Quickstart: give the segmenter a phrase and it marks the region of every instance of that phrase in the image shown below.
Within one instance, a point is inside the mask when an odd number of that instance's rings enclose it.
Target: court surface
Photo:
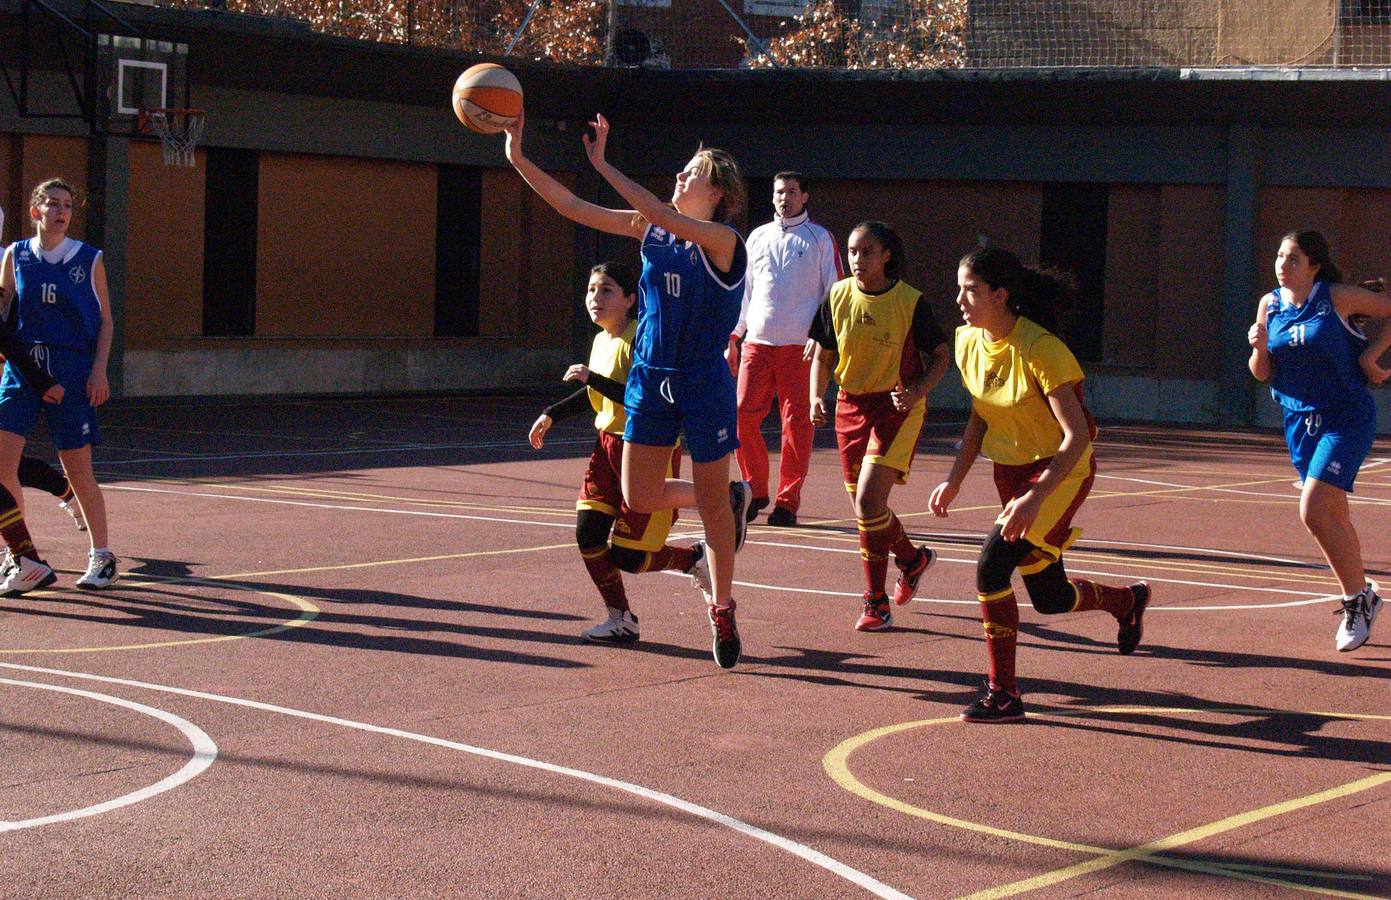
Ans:
[[[730,673],[714,666],[702,601],[684,575],[626,576],[644,639],[632,648],[585,646],[576,639],[603,611],[574,546],[574,499],[594,433],[585,420],[556,425],[543,452],[524,444],[539,399],[420,397],[383,400],[129,403],[106,411],[98,457],[123,579],[104,593],[73,590],[86,542],[46,494],[27,494],[30,525],[60,584],[0,605],[0,891],[14,897],[128,896],[831,897],[1076,896],[1391,895],[1384,834],[1391,817],[1391,619],[1356,653],[1334,652],[1333,581],[1299,521],[1292,473],[1278,435],[1102,425],[1097,486],[1077,520],[1085,535],[1067,557],[1070,571],[1117,583],[1148,580],[1154,592],[1143,646],[1130,658],[1116,654],[1114,620],[1102,611],[1052,619],[1023,608],[1018,667],[1031,718],[1023,725],[969,726],[956,716],[981,690],[986,655],[973,587],[975,554],[998,508],[984,460],[974,469],[949,519],[927,514],[927,493],[948,471],[960,425],[931,421],[909,482],[890,500],[909,530],[942,557],[889,633],[853,632],[862,586],[854,523],[828,430],[822,429],[797,529],[753,527],[736,572],[744,660]],[[1375,447],[1352,503],[1372,577],[1391,582],[1391,443]],[[683,515],[676,536],[698,536],[699,522]]]

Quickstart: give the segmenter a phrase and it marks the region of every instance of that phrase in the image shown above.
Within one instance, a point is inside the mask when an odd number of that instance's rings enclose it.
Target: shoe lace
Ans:
[[[1341,608],[1333,613],[1344,616],[1344,626],[1349,629],[1353,628],[1359,615],[1366,618],[1368,614],[1366,597],[1364,593],[1353,597],[1345,598],[1341,601]]]
[[[734,632],[734,623],[733,610],[711,606],[711,621],[715,628],[717,636],[721,642],[731,640]]]
[[[868,615],[881,615],[887,608],[886,598],[866,593],[864,596],[864,612]]]

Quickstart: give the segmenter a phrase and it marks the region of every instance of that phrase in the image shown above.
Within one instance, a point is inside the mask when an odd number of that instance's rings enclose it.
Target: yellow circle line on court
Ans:
[[[1347,897],[1373,896],[1316,887],[1267,877],[1213,863],[1177,859],[1156,855],[1206,838],[1296,810],[1338,799],[1391,782],[1391,772],[1385,772],[1302,797],[1276,803],[1173,834],[1138,846],[1120,850],[1104,848],[1003,829],[930,811],[874,790],[859,780],[849,769],[849,756],[859,749],[881,738],[916,728],[960,722],[959,715],[888,725],[846,739],[823,756],[823,767],[832,780],[851,793],[904,814],[964,830],[1072,852],[1093,855],[1097,858],[970,895],[973,900],[1010,896],[1034,890],[1131,861],[1138,861],[1236,879],[1271,884],[1307,892]],[[1168,714],[1310,715],[1325,718],[1391,721],[1388,715],[1279,710],[1247,707],[1210,709],[1145,707],[1104,707],[1096,709],[1030,712],[1030,717],[1078,717],[1090,715],[1141,713]],[[1327,873],[1293,871],[1298,874],[1327,878]]]
[[[212,643],[262,637],[301,627],[316,618],[323,611],[310,600],[294,595],[267,590],[257,586],[240,583],[240,579],[263,576],[340,570],[492,555],[502,555],[567,548],[573,544],[560,544],[533,547],[471,552],[435,556],[385,560],[371,562],[242,573],[217,576],[184,577],[176,576],[126,575],[122,578],[172,584],[201,584],[209,586],[226,586],[283,600],[301,610],[296,619],[268,628],[240,634],[110,646],[75,648],[21,649],[0,648],[0,655],[64,654],[138,650]]]
[[[216,579],[151,576],[134,576],[134,580],[142,580],[160,583],[181,584],[196,584],[225,586],[280,599],[299,609],[300,613],[295,619],[267,628],[244,633],[197,638],[92,647],[68,648],[37,648],[24,649],[0,648],[0,655],[68,654],[139,650],[222,642],[267,636],[303,626],[316,618],[322,610],[311,601],[297,596]],[[129,574],[122,579],[132,579]]]

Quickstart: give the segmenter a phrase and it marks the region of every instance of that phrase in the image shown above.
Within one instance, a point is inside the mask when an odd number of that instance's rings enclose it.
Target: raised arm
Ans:
[[[733,264],[737,235],[731,228],[720,223],[692,218],[677,211],[648,190],[622,173],[605,159],[606,143],[610,127],[605,117],[596,114],[595,120],[589,123],[595,136],[584,135],[585,149],[594,168],[646,221],[675,235],[680,239],[696,243],[704,249],[712,264],[721,271],[728,271]]]
[[[645,228],[632,210],[615,210],[602,207],[579,198],[560,182],[539,168],[525,156],[522,147],[525,115],[520,115],[514,124],[506,129],[505,155],[508,160],[532,189],[563,216],[582,225],[604,232],[641,239]]]

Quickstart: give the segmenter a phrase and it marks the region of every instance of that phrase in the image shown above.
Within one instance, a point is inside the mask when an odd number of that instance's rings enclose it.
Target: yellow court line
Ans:
[[[299,568],[240,573],[205,577],[209,580],[216,581],[241,579],[266,576],[343,570],[446,560],[450,560],[497,555],[507,555],[570,548],[576,545],[572,542],[563,544],[481,551],[408,558],[394,559],[348,564],[305,567]]]
[[[303,626],[316,618],[323,611],[310,600],[293,595],[260,589],[254,586],[231,584],[226,586],[281,599],[300,610],[300,615],[294,619],[269,628],[240,634],[212,636],[201,638],[94,647],[72,648],[22,649],[0,649],[0,655],[66,654],[137,650],[222,642],[267,636]],[[126,574],[123,579],[143,580],[160,583],[215,585],[214,579],[132,575]]]
[[[881,793],[865,785],[850,771],[848,759],[853,752],[881,738],[914,728],[960,722],[958,715],[886,726],[847,739],[823,756],[823,768],[837,784],[856,795],[907,815],[974,832],[1072,852],[1094,855],[1098,858],[1008,885],[971,895],[972,898],[1001,897],[1032,890],[1132,860],[1241,880],[1270,884],[1307,892],[1348,897],[1368,896],[1266,877],[1212,863],[1163,857],[1156,854],[1252,823],[1373,788],[1391,780],[1391,771],[1304,797],[1275,804],[1172,835],[1146,844],[1120,851],[1012,831],[936,813]],[[1187,708],[1106,707],[1091,710],[1049,711],[1030,715],[1072,717],[1099,714],[1143,713],[1148,714],[1280,714],[1391,722],[1391,716],[1372,714],[1288,711],[1250,708],[1223,708],[1204,710]],[[1327,878],[1329,873],[1313,873]]]
[[[969,900],[992,900],[1042,888],[1073,878],[1099,871],[1130,861],[1151,861],[1154,854],[1173,849],[1283,814],[1341,798],[1391,782],[1391,771],[1378,774],[1300,798],[1274,804],[1180,832],[1139,846],[1120,851],[1113,851],[1101,857],[1034,877],[969,895]],[[1338,896],[1366,896],[1341,891]]]
[[[566,516],[575,515],[573,507],[561,509],[541,507],[501,506],[468,503],[463,501],[434,500],[303,487],[231,483],[218,481],[178,480],[164,479],[163,483],[207,488],[288,495],[318,499],[356,500],[360,502],[385,501],[426,506],[466,509],[474,511],[513,513],[528,512],[547,515]]]
[[[126,575],[122,578],[172,584],[198,584],[230,587],[281,599],[300,609],[300,615],[295,619],[266,629],[240,634],[134,644],[79,648],[19,649],[0,648],[0,655],[60,654],[136,650],[203,644],[262,637],[303,626],[317,617],[323,611],[310,600],[293,595],[267,590],[255,585],[240,583],[241,579],[264,576],[338,570],[493,555],[504,555],[567,548],[574,544],[566,544],[472,552],[426,557],[384,560],[362,563],[192,577],[137,575]]]
[[[1066,552],[1067,562],[1095,565],[1110,564],[1130,569],[1153,570],[1201,575],[1251,576],[1251,568],[1261,568],[1261,560],[1256,560],[1244,565],[1186,560],[1180,563],[1160,560],[1142,560],[1136,557],[1122,557],[1099,550],[1082,549],[1075,546]],[[1311,570],[1305,573],[1274,571],[1267,573],[1262,569],[1259,576],[1266,581],[1295,584],[1328,584],[1332,573],[1320,570]],[[777,529],[776,531],[757,529],[749,532],[760,537],[775,535],[786,537],[798,536],[847,545],[858,545],[858,538],[852,535],[795,533],[795,529]],[[959,549],[969,553],[969,548],[927,538],[926,543],[943,553],[949,550]],[[974,559],[959,560],[943,556],[946,561],[974,563]],[[829,548],[824,548],[823,552],[836,552]],[[1237,553],[1242,551],[1223,551]]]

